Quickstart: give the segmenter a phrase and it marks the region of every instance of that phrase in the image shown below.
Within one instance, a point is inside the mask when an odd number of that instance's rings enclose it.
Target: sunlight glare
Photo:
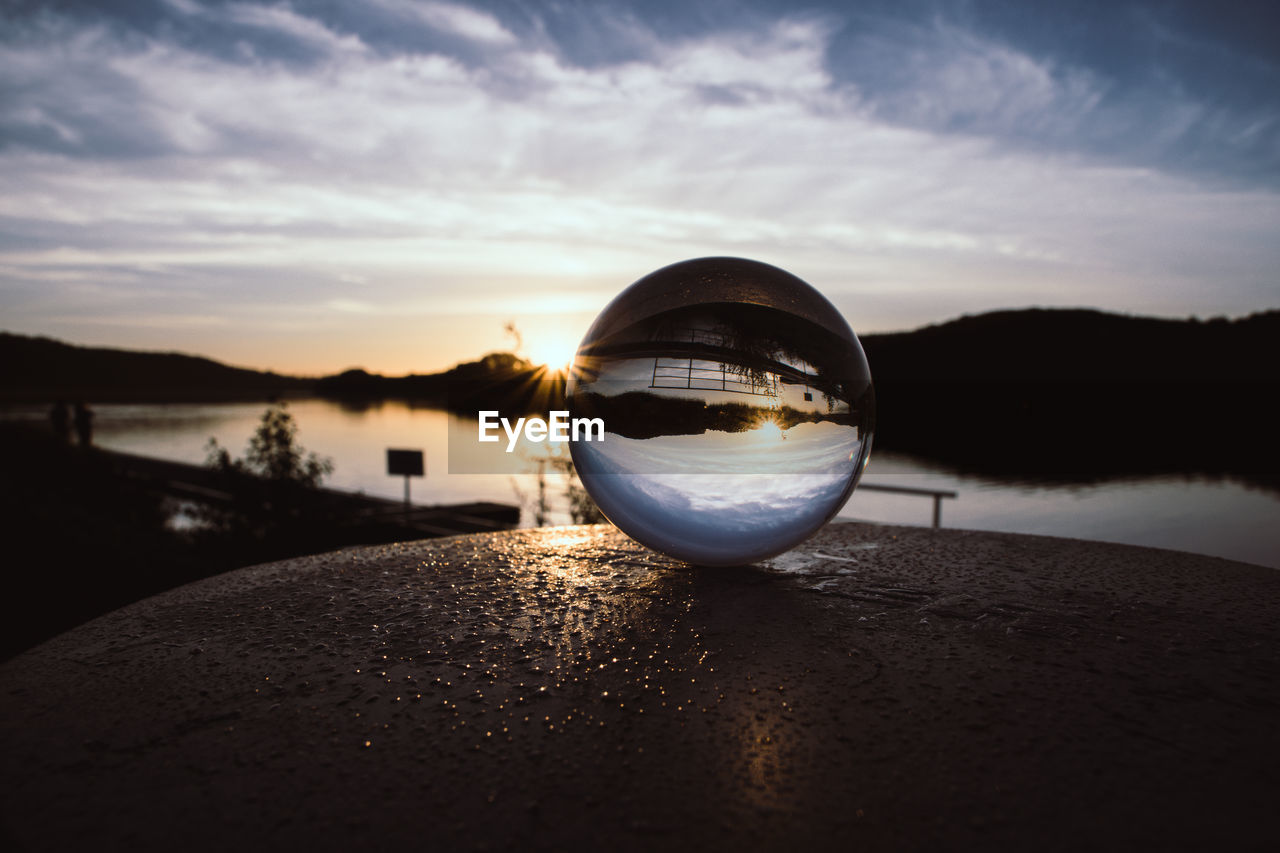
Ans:
[[[766,419],[759,424],[756,428],[751,431],[753,438],[762,443],[770,443],[786,439],[785,434],[776,421],[770,419]]]
[[[566,334],[554,330],[535,337],[531,336],[526,342],[527,357],[533,364],[547,367],[553,370],[566,370],[572,362],[577,349],[577,340]]]

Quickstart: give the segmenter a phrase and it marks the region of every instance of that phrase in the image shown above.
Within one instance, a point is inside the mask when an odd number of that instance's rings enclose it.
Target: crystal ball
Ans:
[[[584,487],[606,517],[625,533],[651,549],[696,565],[737,565],[772,557],[799,544],[835,516],[852,493],[869,457],[874,419],[874,398],[868,363],[859,341],[837,309],[808,283],[774,266],[739,258],[704,258],[677,263],[647,275],[620,293],[592,323],[576,353],[565,394],[571,419],[584,423],[569,442],[573,462]]]

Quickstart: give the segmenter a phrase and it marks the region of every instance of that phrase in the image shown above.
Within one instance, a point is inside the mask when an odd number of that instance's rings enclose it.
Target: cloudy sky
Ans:
[[[512,344],[502,326],[514,320],[530,353],[577,335],[620,288],[659,266],[691,257],[725,253],[771,262],[810,281],[843,311],[856,332],[902,329],[1003,306],[1084,306],[1160,316],[1237,315],[1280,305],[1280,5],[1272,2],[897,0],[802,5],[755,0],[613,3],[579,0],[490,0],[486,2],[207,0],[37,3],[0,0],[0,328],[85,343],[191,351],[247,366],[322,373],[359,365],[389,373],[434,369]]]

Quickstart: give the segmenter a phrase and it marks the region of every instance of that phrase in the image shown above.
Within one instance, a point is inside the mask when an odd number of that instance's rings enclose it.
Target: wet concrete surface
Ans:
[[[246,569],[176,590],[95,620],[0,667],[5,834],[18,849],[297,849],[588,850],[1277,849],[1280,784],[1280,572],[1214,558],[1116,545],[1016,535],[840,524],[784,556],[754,567],[701,570],[654,555],[607,527],[508,532],[358,549]]]

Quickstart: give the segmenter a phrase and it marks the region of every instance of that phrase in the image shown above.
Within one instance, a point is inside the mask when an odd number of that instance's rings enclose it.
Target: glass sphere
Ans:
[[[585,488],[607,518],[635,540],[657,551],[697,565],[738,565],[766,558],[796,546],[834,517],[852,493],[869,456],[874,418],[874,398],[868,364],[858,339],[833,305],[804,281],[774,266],[738,258],[706,258],[676,263],[644,277],[619,294],[594,321],[577,351],[566,392],[571,419],[584,419],[569,443],[574,464]],[[595,418],[604,424],[602,431],[590,428]]]

